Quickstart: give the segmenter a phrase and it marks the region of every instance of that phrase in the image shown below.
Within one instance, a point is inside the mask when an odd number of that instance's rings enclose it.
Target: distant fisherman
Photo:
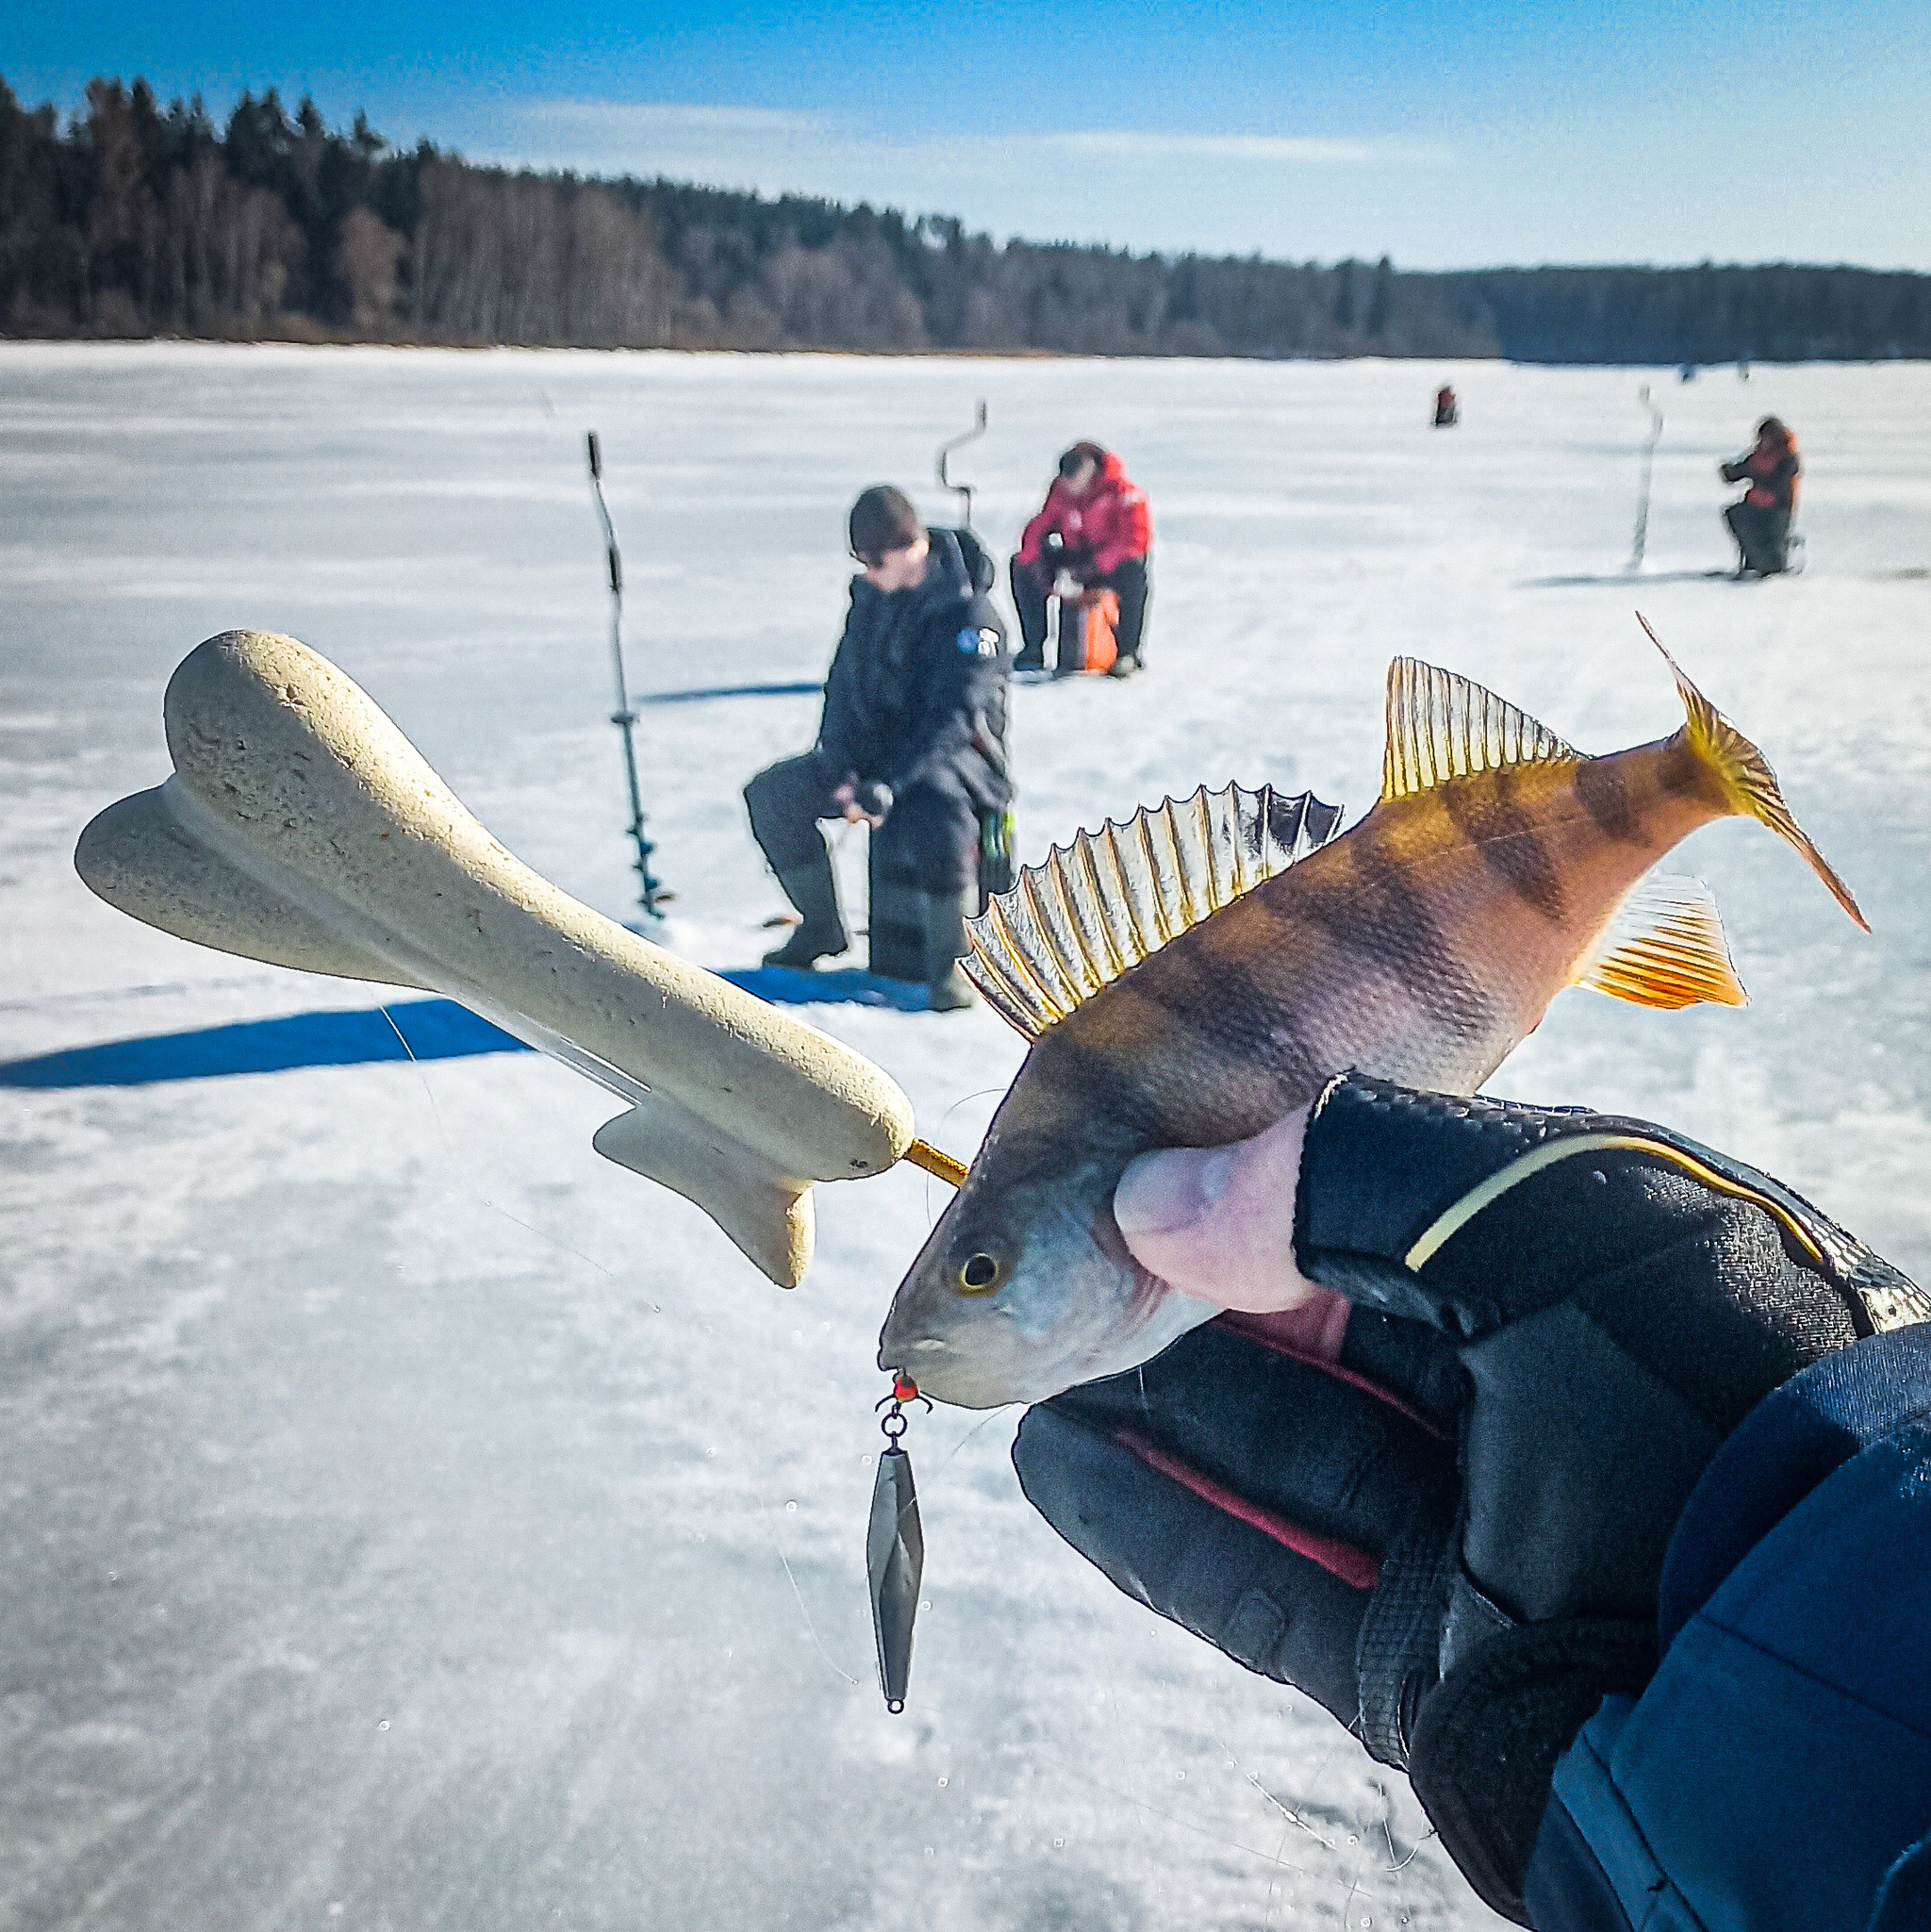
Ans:
[[[1113,675],[1129,676],[1142,665],[1146,611],[1150,590],[1151,516],[1145,492],[1127,477],[1121,457],[1094,442],[1081,440],[1065,452],[1043,507],[1027,525],[1010,567],[1011,584],[1023,639],[1016,669],[1043,669],[1047,602],[1060,574],[1067,575],[1084,590],[1113,589],[1119,602]]]
[[[861,571],[851,582],[850,613],[829,675],[815,750],[760,771],[744,789],[753,833],[802,921],[765,964],[803,968],[848,947],[829,857],[817,820],[839,817],[879,828],[890,817],[896,839],[912,861],[925,941],[924,955],[931,1007],[942,1011],[972,1004],[974,995],[956,965],[966,949],[963,919],[978,913],[981,815],[1001,814],[1012,799],[1005,747],[1008,657],[1003,628],[987,597],[993,569],[970,532],[924,528],[909,498],[892,486],[875,486],[862,492],[849,515],[850,550]]]
[[[1725,510],[1725,520],[1740,549],[1739,577],[1776,575],[1788,570],[1788,538],[1797,494],[1800,465],[1793,435],[1777,417],[1770,416],[1758,422],[1756,445],[1741,458],[1720,466],[1725,482],[1749,484],[1745,497]]]

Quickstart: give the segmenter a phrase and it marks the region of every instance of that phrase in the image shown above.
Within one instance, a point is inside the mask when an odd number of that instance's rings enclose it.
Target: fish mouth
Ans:
[[[1089,1214],[1066,1212],[1059,1260],[1030,1264],[1065,1281],[1064,1302],[1035,1331],[1007,1298],[1017,1282],[969,1310],[945,1305],[934,1313],[913,1296],[908,1307],[896,1302],[880,1337],[879,1362],[882,1369],[905,1374],[927,1394],[952,1406],[981,1410],[1048,1400],[1068,1388],[1130,1368],[1165,1346],[1178,1333],[1214,1312],[1210,1307],[1175,1327],[1162,1319],[1163,1310],[1192,1302],[1132,1258],[1116,1225],[1108,1195]]]
[[[951,1406],[983,1410],[1038,1399],[1019,1385],[1026,1378],[1014,1375],[1015,1352],[1004,1337],[1005,1346],[992,1345],[996,1314],[985,1317],[967,1339],[920,1332],[923,1323],[888,1324],[881,1336],[878,1359],[881,1370],[909,1378],[922,1392]]]

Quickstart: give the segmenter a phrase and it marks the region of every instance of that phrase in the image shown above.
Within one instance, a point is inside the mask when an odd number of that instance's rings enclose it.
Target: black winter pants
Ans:
[[[827,854],[817,821],[841,816],[833,796],[839,780],[815,752],[780,762],[755,775],[743,790],[753,834],[774,870],[782,874],[819,864]],[[965,793],[915,784],[895,800],[888,817],[891,835],[919,890],[934,894],[959,893],[978,878],[979,816]]]
[[[1760,506],[1739,501],[1725,511],[1725,520],[1740,549],[1742,569],[1763,574],[1775,574],[1787,570],[1788,563],[1787,550],[1791,512],[1774,505]]]
[[[1112,588],[1119,599],[1120,612],[1116,632],[1118,653],[1144,661],[1144,628],[1150,588],[1150,556],[1126,559],[1108,575],[1082,578],[1085,588]],[[1024,646],[1017,663],[1023,668],[1042,665],[1047,624],[1046,602],[1051,590],[1055,567],[1043,561],[1023,564],[1016,554],[1010,561],[1011,586]]]

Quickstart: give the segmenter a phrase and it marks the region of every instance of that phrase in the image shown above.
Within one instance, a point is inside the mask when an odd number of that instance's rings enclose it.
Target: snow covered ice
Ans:
[[[913,1427],[929,1556],[908,1712],[886,1716],[875,1682],[863,1573],[880,1319],[944,1192],[915,1170],[818,1191],[820,1253],[802,1289],[771,1288],[693,1208],[590,1152],[608,1098],[536,1055],[0,1094],[7,1265],[0,1316],[0,1921],[27,1926],[375,1927],[1228,1928],[1488,1925],[1404,1789],[1307,1700],[1255,1677],[1118,1595],[1024,1505],[1006,1460],[1014,1416],[941,1412]],[[165,776],[161,687],[196,641],[236,625],[292,632],[357,678],[512,851],[614,916],[634,910],[583,431],[599,429],[627,568],[633,682],[645,692],[816,678],[843,616],[843,509],[864,484],[898,479],[938,519],[931,454],[987,397],[992,432],[957,459],[1001,555],[1073,437],[1115,443],[1151,495],[1158,529],[1147,674],[1016,692],[1020,857],[1170,790],[1262,780],[1366,808],[1378,780],[1382,669],[1406,652],[1477,677],[1588,750],[1657,736],[1681,715],[1634,608],[1774,760],[1794,809],[1860,897],[1876,936],[1859,936],[1786,848],[1736,821],[1702,831],[1678,857],[1715,888],[1754,1007],[1665,1017],[1572,993],[1492,1083],[1498,1093],[1644,1113],[1776,1172],[1920,1279],[1931,1268],[1928,845],[1931,841],[1931,369],[1807,368],[1666,384],[1644,576],[1625,581],[1643,434],[1638,372],[1411,364],[1096,363],[56,345],[0,347],[0,1059],[322,1009],[369,1010],[382,995],[192,949],[108,911],[73,875],[74,837],[103,804]],[[815,700],[767,695],[644,708],[639,749],[674,944],[708,966],[751,964],[782,902],[745,829],[738,785],[811,735]],[[810,1010],[907,1085],[927,1138],[968,1154],[1022,1050],[996,1017]],[[1807,573],[1758,586],[1702,579],[1727,560],[1714,466],[1772,409],[1798,430]],[[1442,380],[1461,392],[1461,427],[1428,427]],[[864,859],[856,834],[839,851],[854,911]]]

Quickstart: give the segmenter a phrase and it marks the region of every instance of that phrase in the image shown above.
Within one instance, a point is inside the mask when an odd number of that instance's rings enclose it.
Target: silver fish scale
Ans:
[[[1128,822],[1109,820],[1097,832],[1082,831],[1038,867],[1025,868],[1012,890],[992,900],[982,916],[966,924],[971,951],[962,966],[991,1005],[1027,1038],[1034,1038],[1152,951],[1333,837],[1342,813],[1307,793],[1283,796],[1268,785],[1252,792],[1232,784],[1138,811]]]

